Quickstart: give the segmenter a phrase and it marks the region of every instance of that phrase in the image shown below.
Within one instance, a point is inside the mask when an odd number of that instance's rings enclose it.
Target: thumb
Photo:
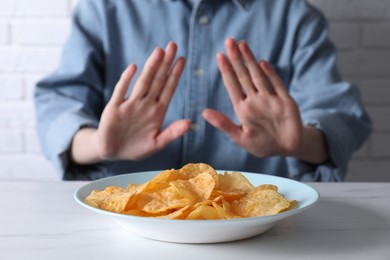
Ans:
[[[209,123],[216,128],[224,132],[230,137],[234,140],[238,140],[238,138],[240,134],[241,128],[235,124],[225,115],[224,114],[212,109],[205,109],[202,114],[203,118]]]
[[[179,120],[174,122],[165,128],[157,137],[157,149],[162,149],[168,145],[168,144],[184,135],[191,127],[191,121],[187,119],[182,119],[184,120]]]

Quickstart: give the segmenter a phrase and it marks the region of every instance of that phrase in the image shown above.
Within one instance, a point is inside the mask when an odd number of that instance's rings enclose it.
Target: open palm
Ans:
[[[303,125],[300,116],[299,110],[295,102],[287,91],[282,81],[271,66],[266,61],[257,62],[248,45],[244,42],[236,43],[234,39],[227,39],[225,43],[228,57],[221,53],[217,54],[217,62],[227,89],[240,125],[236,125],[227,117],[223,114],[215,110],[207,109],[203,112],[203,117],[212,125],[229,135],[233,141],[255,156],[262,157],[277,155],[292,155],[302,145],[303,137]]]
[[[185,62],[184,58],[180,57],[174,62],[177,48],[175,43],[169,43],[165,51],[159,48],[155,49],[147,61],[143,70],[136,82],[132,91],[128,98],[125,97],[128,87],[136,71],[136,65],[131,65],[125,70],[116,86],[112,97],[103,112],[97,133],[97,137],[100,157],[107,159],[120,159],[137,160],[148,156],[166,147],[169,143],[178,138],[188,131],[191,125],[190,121],[185,119],[174,122],[165,129],[161,129],[167,109],[175,90],[184,67]]]

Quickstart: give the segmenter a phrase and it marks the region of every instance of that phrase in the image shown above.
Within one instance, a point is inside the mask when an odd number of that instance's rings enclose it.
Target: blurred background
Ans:
[[[78,0],[0,0],[0,180],[32,180],[36,179],[59,180],[51,165],[41,154],[35,131],[33,97],[32,92],[36,81],[54,70],[58,63],[62,47],[69,33],[72,10]],[[374,132],[370,139],[354,156],[350,164],[346,181],[390,181],[390,0],[309,0],[321,10],[329,20],[330,35],[338,50],[338,61],[341,72],[345,79],[358,85],[361,91],[363,100],[374,123]]]

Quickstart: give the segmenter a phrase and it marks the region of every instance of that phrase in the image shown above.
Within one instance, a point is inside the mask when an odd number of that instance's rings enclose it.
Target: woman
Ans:
[[[342,81],[336,67],[335,50],[328,38],[326,22],[321,14],[303,0],[259,1],[242,0],[208,1],[119,1],[97,1],[85,0],[80,2],[74,16],[72,32],[64,50],[61,62],[55,73],[38,83],[36,90],[37,125],[44,152],[64,179],[94,179],[129,172],[173,168],[178,168],[189,162],[205,162],[218,169],[259,172],[308,181],[340,181],[344,178],[350,157],[365,141],[371,130],[371,123],[361,103],[358,90],[350,84]]]

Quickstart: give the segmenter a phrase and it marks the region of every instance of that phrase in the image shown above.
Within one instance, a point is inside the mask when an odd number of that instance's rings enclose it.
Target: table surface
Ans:
[[[382,259],[390,259],[390,183],[307,183],[321,193],[321,199],[317,204],[305,211],[281,221],[272,229],[256,237],[239,241],[215,244],[180,244],[155,241],[136,236],[121,228],[117,223],[106,217],[88,210],[77,204],[73,197],[74,191],[86,183],[84,182],[60,182],[52,181],[32,182],[4,181],[0,184],[0,259],[139,259],[268,259]]]

